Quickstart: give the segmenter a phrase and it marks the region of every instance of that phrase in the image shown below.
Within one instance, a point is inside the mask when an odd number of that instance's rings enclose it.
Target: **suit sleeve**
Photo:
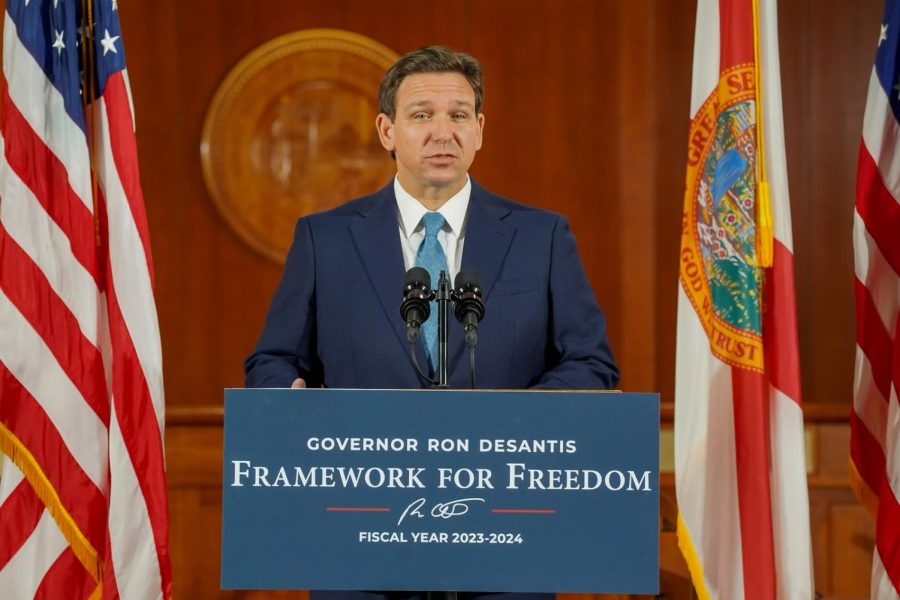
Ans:
[[[317,386],[321,381],[321,365],[316,353],[315,253],[311,229],[308,219],[304,218],[298,221],[292,246],[289,251],[282,276],[269,308],[262,333],[254,350],[244,362],[245,382],[246,387],[261,387],[276,388],[289,387],[298,376],[304,378],[309,386]]]
[[[605,316],[596,302],[594,294],[588,281],[572,235],[565,218],[560,217],[556,224],[552,240],[549,280],[549,324],[547,354],[547,369],[535,387],[553,389],[612,389],[618,384],[619,372],[608,341]]]

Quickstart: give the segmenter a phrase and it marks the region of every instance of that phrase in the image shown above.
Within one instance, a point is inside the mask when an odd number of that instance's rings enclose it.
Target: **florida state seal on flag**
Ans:
[[[679,544],[688,564],[700,598],[809,598],[813,596],[808,506],[793,281],[793,255],[782,120],[775,0],[699,0],[695,40],[690,133],[681,249],[676,370],[675,449]]]

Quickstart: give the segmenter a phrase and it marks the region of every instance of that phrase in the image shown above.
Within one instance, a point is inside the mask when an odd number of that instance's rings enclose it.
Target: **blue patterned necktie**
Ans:
[[[440,212],[427,212],[422,219],[425,229],[425,236],[418,249],[416,257],[416,266],[424,268],[429,272],[433,289],[437,288],[440,270],[444,270],[450,278],[449,269],[445,253],[437,238],[438,233],[445,223],[445,219]],[[437,335],[438,325],[437,306],[436,302],[432,301],[429,319],[422,326],[424,337],[426,353],[433,369],[437,367]]]

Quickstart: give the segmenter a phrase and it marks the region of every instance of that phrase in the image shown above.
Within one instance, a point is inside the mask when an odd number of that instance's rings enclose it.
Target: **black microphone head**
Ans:
[[[413,267],[406,272],[406,280],[403,291],[403,298],[400,308],[401,318],[406,322],[408,327],[417,328],[428,319],[430,312],[430,306],[429,302],[433,297],[433,292],[430,287],[430,275],[426,269],[419,267]]]
[[[476,325],[484,317],[485,309],[482,297],[482,292],[478,275],[472,270],[463,269],[456,275],[453,295],[456,302],[454,312],[457,319],[461,322]]]
[[[463,288],[470,287],[477,288],[480,293],[480,278],[474,270],[462,269],[458,273],[454,281],[454,289],[459,290]]]
[[[419,284],[429,289],[431,288],[431,280],[429,272],[425,269],[421,267],[411,267],[406,273],[405,282],[407,286],[414,284]]]

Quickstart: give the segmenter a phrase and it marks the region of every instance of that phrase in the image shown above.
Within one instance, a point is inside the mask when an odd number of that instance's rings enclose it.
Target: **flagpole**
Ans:
[[[90,164],[91,191],[94,219],[95,243],[98,249],[101,245],[101,227],[99,215],[99,192],[96,171],[95,143],[93,137],[94,131],[92,106],[95,101],[96,75],[95,51],[93,41],[93,0],[82,0],[82,32],[81,41],[83,77],[82,82],[82,106],[85,119],[86,139]]]
[[[91,196],[93,209],[93,222],[95,237],[95,247],[99,250],[102,246],[102,234],[99,208],[99,190],[97,176],[95,150],[92,106],[96,99],[95,95],[96,85],[96,71],[95,54],[93,42],[93,0],[82,0],[81,66],[83,70],[82,89],[82,110],[85,120],[85,139],[87,146],[89,163]],[[89,596],[89,600],[98,600],[103,597],[104,583],[104,559],[99,555],[102,551],[99,547],[96,559],[96,570],[92,574],[95,578],[97,585]],[[104,279],[101,271],[100,280]]]

